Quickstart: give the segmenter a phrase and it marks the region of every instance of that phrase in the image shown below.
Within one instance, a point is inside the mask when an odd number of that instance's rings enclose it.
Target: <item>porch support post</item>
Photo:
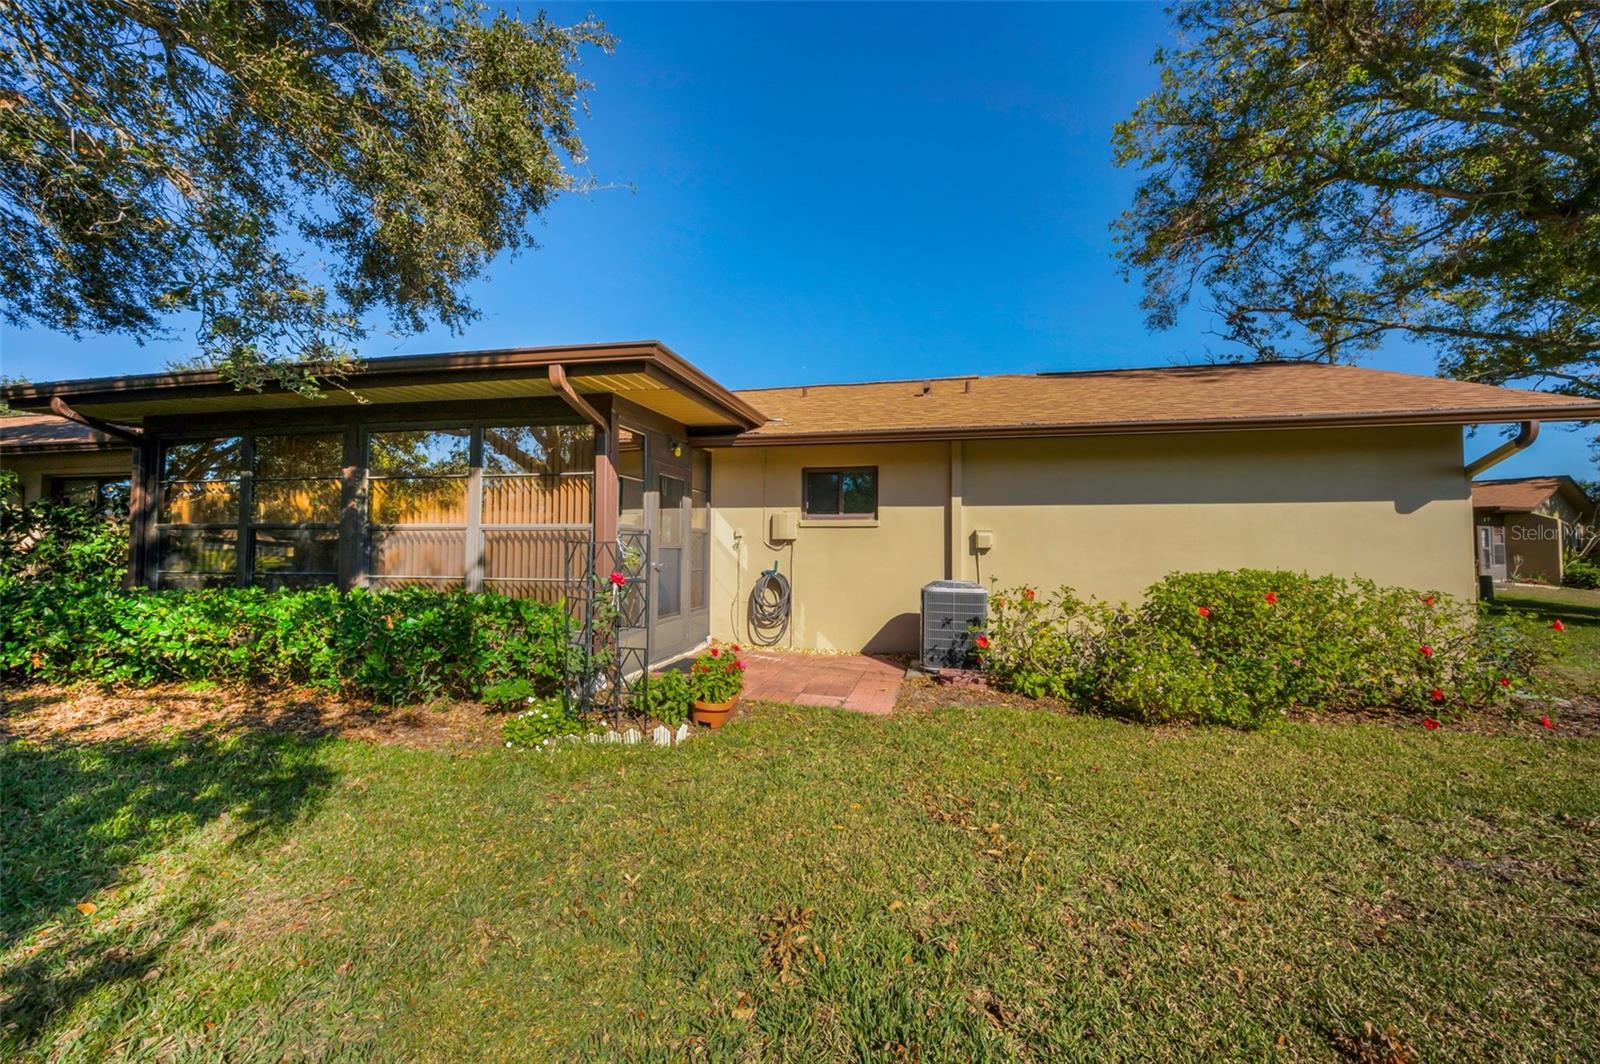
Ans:
[[[592,496],[594,541],[596,546],[614,542],[617,536],[619,489],[615,463],[614,405],[608,415],[600,411],[573,388],[561,363],[552,363],[548,368],[548,377],[554,391],[595,430],[594,482]]]
[[[593,517],[594,538],[596,544],[615,542],[618,534],[619,486],[616,463],[616,446],[617,434],[614,427],[615,411],[613,406],[607,427],[596,430],[594,466]]]
[[[129,557],[124,588],[154,587],[157,558],[156,500],[159,489],[157,479],[158,448],[153,441],[142,437],[133,450],[130,488]]]
[[[338,557],[338,582],[341,589],[346,590],[365,583],[365,456],[359,424],[352,418],[342,428],[341,499]]]

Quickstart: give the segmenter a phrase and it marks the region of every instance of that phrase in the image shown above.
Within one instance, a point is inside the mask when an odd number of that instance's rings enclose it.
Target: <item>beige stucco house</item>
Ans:
[[[17,475],[16,489],[27,503],[45,496],[75,500],[96,505],[119,505],[125,498],[130,484],[132,446],[107,434],[58,416],[45,414],[28,414],[0,417],[0,468]]]
[[[1475,554],[1478,570],[1498,581],[1525,581],[1556,584],[1562,583],[1565,551],[1577,549],[1595,520],[1595,503],[1572,478],[1565,476],[1535,477],[1475,480],[1471,486],[1476,539]]]
[[[940,578],[1075,588],[1104,598],[1132,598],[1166,572],[1248,566],[1296,568],[1473,596],[1473,505],[1462,426],[1521,422],[1526,443],[1540,420],[1600,420],[1600,402],[1345,366],[1291,363],[965,377],[730,391],[656,341],[371,360],[341,388],[312,399],[275,389],[239,393],[208,371],[9,387],[12,406],[74,417],[133,442],[131,580],[152,587],[226,584],[456,587],[559,599],[572,587],[561,566],[576,536],[616,560],[640,595],[650,661],[664,660],[711,638],[750,640],[747,610],[754,581],[775,564],[792,582],[791,619],[782,645],[811,650],[913,651],[921,587]]]

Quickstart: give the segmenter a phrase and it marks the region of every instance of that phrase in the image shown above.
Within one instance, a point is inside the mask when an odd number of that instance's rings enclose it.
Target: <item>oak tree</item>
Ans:
[[[1343,359],[1401,333],[1433,345],[1448,376],[1600,396],[1600,5],[1582,0],[1197,0],[1172,8],[1178,45],[1156,55],[1162,83],[1115,132],[1116,161],[1144,169],[1133,203],[1115,225],[1123,266],[1142,276],[1149,324],[1168,328],[1196,295],[1209,301],[1227,338],[1249,357]]]
[[[528,223],[579,183],[583,149],[577,126],[589,85],[577,71],[582,49],[612,45],[598,21],[558,26],[541,14],[526,21],[467,0],[0,0],[0,311],[7,321],[72,332],[111,331],[146,340],[193,328],[197,361],[218,366],[241,387],[276,379],[306,391],[346,368],[354,346],[376,318],[403,332],[420,330],[433,320],[457,329],[475,316],[463,289],[496,255],[530,245]]]

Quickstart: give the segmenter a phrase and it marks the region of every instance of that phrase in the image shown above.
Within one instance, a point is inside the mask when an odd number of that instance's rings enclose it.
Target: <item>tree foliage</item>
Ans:
[[[1150,324],[1169,328],[1197,289],[1213,300],[1225,336],[1256,357],[1339,359],[1405,333],[1433,344],[1448,375],[1491,383],[1520,382],[1591,396],[1600,391],[1600,4],[1570,0],[1536,3],[1498,0],[1202,0],[1173,7],[1179,46],[1156,54],[1162,83],[1115,132],[1116,160],[1146,169],[1134,201],[1115,226],[1124,267],[1142,274]]]
[[[70,331],[117,331],[144,340],[171,335],[174,320],[194,323],[198,357],[248,388],[275,378],[302,389],[343,368],[369,314],[383,314],[400,330],[419,331],[432,319],[457,329],[476,314],[462,291],[496,254],[528,245],[527,224],[574,184],[584,153],[576,125],[589,84],[575,71],[582,48],[612,44],[601,25],[591,20],[570,27],[487,12],[476,0],[5,0],[0,28],[0,310],[8,322]]]

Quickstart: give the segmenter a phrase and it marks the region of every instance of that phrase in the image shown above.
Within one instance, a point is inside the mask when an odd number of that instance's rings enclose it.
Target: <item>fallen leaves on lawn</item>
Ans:
[[[1371,1022],[1366,1022],[1358,1035],[1347,1032],[1336,1034],[1333,1040],[1335,1049],[1348,1060],[1360,1064],[1415,1064],[1419,1059],[1414,1049],[1405,1042],[1391,1025],[1379,1031]]]
[[[96,903],[89,901],[85,901],[77,904],[76,909],[85,916],[90,915],[96,912],[98,908]]]
[[[814,959],[819,967],[827,962],[822,948],[811,940],[808,930],[814,912],[814,908],[794,906],[787,909],[779,907],[768,918],[769,927],[760,934],[761,941],[765,947],[763,962],[768,969],[776,972],[781,983],[789,984],[797,983],[808,970],[805,963],[808,958]]]

